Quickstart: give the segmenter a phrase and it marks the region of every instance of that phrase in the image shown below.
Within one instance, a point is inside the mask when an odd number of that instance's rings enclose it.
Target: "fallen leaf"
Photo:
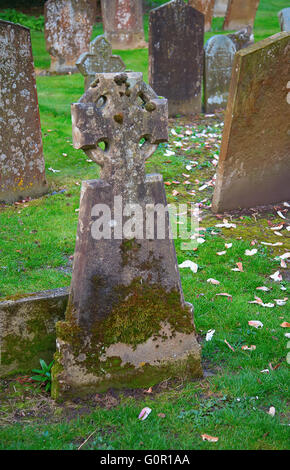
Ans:
[[[152,410],[152,409],[148,408],[150,407],[146,407],[142,409],[138,417],[138,419],[143,420],[144,420],[148,417]]]
[[[164,413],[158,413],[158,417],[163,418],[167,417],[166,416]]]
[[[256,346],[254,345],[249,346],[245,345],[240,348],[243,350],[247,350],[251,351],[256,350]]]
[[[217,293],[216,296],[224,296],[232,298],[232,295],[231,295],[227,293]]]
[[[214,329],[210,329],[210,331],[209,329],[206,335],[206,341],[211,341],[212,338],[215,332],[215,331]]]
[[[149,388],[149,389],[144,392],[144,393],[148,393],[148,394],[152,393],[152,387]]]
[[[232,243],[225,243],[225,247],[228,249],[232,247]]]
[[[219,281],[212,278],[208,278],[210,279],[207,279],[207,282],[215,285],[219,285],[221,283]]]
[[[214,437],[206,434],[202,434],[201,436],[203,441],[216,442],[220,439],[218,437]]]
[[[234,352],[235,352],[235,349],[226,341],[228,340],[224,340],[225,344]]]
[[[196,273],[198,269],[198,265],[195,263],[189,260],[184,261],[183,263],[179,265],[179,268],[190,268],[194,274],[195,273]]]
[[[261,321],[257,321],[253,320],[254,321],[248,321],[249,326],[252,326],[256,328],[261,328],[263,327],[263,323]]]
[[[258,250],[256,249],[248,250],[248,248],[245,252],[245,255],[248,256],[252,256],[256,254]]]
[[[275,407],[272,406],[268,409],[270,410],[266,413],[273,417],[275,416],[275,411],[276,413]]]
[[[265,291],[270,291],[270,288],[269,288],[265,286],[260,286],[262,287],[257,287],[256,290],[261,290],[267,292]]]
[[[221,256],[227,253],[225,252],[227,251],[223,251],[215,253],[220,256]]]
[[[288,322],[283,322],[283,323],[279,325],[284,328],[289,328],[290,327],[290,323]]]
[[[279,271],[276,271],[275,273],[269,276],[272,279],[276,282],[282,281],[282,276]]]

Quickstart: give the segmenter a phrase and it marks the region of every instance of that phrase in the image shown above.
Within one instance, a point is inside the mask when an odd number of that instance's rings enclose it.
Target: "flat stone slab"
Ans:
[[[205,19],[204,24],[204,28],[205,32],[211,31],[211,27],[214,9],[215,0],[189,0],[188,2],[189,6],[193,7],[194,8],[204,14]]]
[[[80,55],[88,50],[92,32],[93,25],[96,20],[96,2],[91,0],[47,0],[44,7],[45,21],[45,32],[46,48],[51,58],[50,71],[62,74],[77,72],[76,61]]]
[[[182,115],[190,115],[201,112],[201,88],[203,72],[203,49],[204,27],[204,15],[200,12],[186,4],[181,0],[174,0],[155,9],[150,12],[149,29],[149,83],[159,96],[163,96],[168,99],[169,116]]]
[[[0,70],[0,184],[0,202],[11,203],[27,197],[36,197],[44,194],[47,190],[40,121],[30,34],[29,29],[16,24],[0,20],[0,55],[1,59]]]
[[[95,79],[96,73],[109,73],[120,72],[125,71],[126,67],[121,57],[116,55],[112,55],[112,48],[110,44],[106,39],[104,35],[96,37],[90,44],[89,52],[86,52],[81,55],[77,61],[76,64],[79,70],[85,78],[85,91]]]
[[[289,32],[290,30],[290,7],[282,9],[278,14],[279,22],[280,23],[281,31],[285,31]]]
[[[102,10],[102,17],[104,30],[104,34],[106,38],[112,46],[113,49],[135,49],[148,47],[144,39],[143,16],[143,9],[142,0],[101,0]]]
[[[249,25],[253,27],[257,10],[259,5],[259,0],[229,0],[228,5],[227,11],[225,17],[223,28],[225,30],[236,30],[240,29]]]
[[[39,359],[41,358],[48,362],[52,360],[55,349],[56,332],[55,327],[56,322],[64,319],[68,298],[68,288],[55,289],[17,296],[10,297],[6,300],[0,301],[0,340],[1,352],[0,377],[4,377],[15,373],[31,373],[32,368],[39,366]]]
[[[216,183],[213,198],[212,207],[214,212],[221,212],[234,209],[254,207],[289,200],[290,194],[289,184],[290,166],[289,152],[290,148],[289,121],[290,114],[289,83],[290,67],[289,61],[290,45],[290,33],[282,32],[237,52],[234,61],[233,70],[218,167]]]
[[[236,52],[236,48],[232,40],[226,36],[222,35],[218,35],[210,38],[207,42],[204,49],[205,53],[204,84],[204,91],[205,109],[206,113],[213,113],[217,110],[226,108],[229,93],[229,89],[232,71],[232,66],[234,58]]]

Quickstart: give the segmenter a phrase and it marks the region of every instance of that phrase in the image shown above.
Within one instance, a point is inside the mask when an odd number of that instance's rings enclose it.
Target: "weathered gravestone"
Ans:
[[[201,112],[201,88],[203,69],[203,48],[204,26],[204,15],[186,4],[181,0],[174,0],[151,11],[149,23],[149,82],[158,95],[168,98],[169,116],[173,116],[177,114],[188,115]]]
[[[290,31],[290,6],[289,8],[285,8],[281,10],[278,14],[279,22],[280,23],[281,31]]]
[[[210,31],[211,27],[215,0],[188,0],[188,4],[192,7],[203,13],[205,17],[204,28],[205,32]]]
[[[234,58],[236,52],[236,48],[232,40],[223,35],[218,35],[210,38],[205,45],[204,52],[204,59],[205,63],[204,72],[204,90],[205,112],[209,113],[213,113],[217,110],[226,108],[232,71],[232,66]]]
[[[184,302],[173,241],[170,237],[168,214],[165,210],[160,233],[157,225],[161,218],[154,216],[155,204],[166,207],[166,198],[161,175],[145,175],[145,160],[151,156],[159,142],[167,141],[167,100],[158,98],[151,88],[143,82],[141,73],[97,74],[96,80],[77,103],[72,105],[74,148],[82,148],[88,156],[101,166],[101,179],[83,182],[81,196],[77,237],[69,302],[65,322],[57,323],[57,346],[56,361],[53,371],[53,385],[52,394],[56,398],[106,390],[110,387],[136,387],[152,385],[166,377],[192,377],[201,375],[200,349],[195,337],[191,305]],[[104,151],[97,145],[105,142]]]
[[[112,50],[111,46],[104,36],[97,36],[90,44],[90,48],[89,52],[83,53],[79,58],[76,63],[77,67],[85,78],[85,91],[95,79],[95,74],[97,73],[120,72],[125,71],[126,67],[120,56],[112,55]]]
[[[236,53],[233,67],[233,71],[227,108],[216,182],[212,205],[214,213],[239,208],[246,208],[288,200],[290,196],[289,182],[290,170],[290,139],[289,128],[290,106],[288,95],[290,65],[288,60],[290,51],[290,33],[283,32],[275,35]]]
[[[134,49],[147,47],[144,37],[142,0],[101,0],[102,10],[102,15],[104,31],[105,36],[112,46],[113,49]]]
[[[234,43],[236,48],[236,50],[240,50],[253,44],[254,44],[254,40],[253,27],[251,26],[247,26],[238,31],[233,33],[227,34],[227,37],[231,39]]]
[[[226,30],[234,30],[242,28],[248,25],[253,26],[254,24],[256,14],[259,4],[259,0],[229,0],[228,6],[224,22],[223,29]]]
[[[214,16],[217,17],[221,17],[225,16],[227,9],[228,4],[228,0],[215,0],[214,11]]]
[[[47,188],[45,177],[45,170],[40,121],[30,34],[29,29],[9,22],[0,21],[0,201],[13,202],[26,197],[35,197],[43,194]]]
[[[50,55],[51,59],[50,71],[60,73],[76,72],[77,70],[75,63],[79,56],[84,52],[88,51],[93,25],[96,19],[96,4],[95,0],[48,0],[45,4],[45,32],[46,48]]]

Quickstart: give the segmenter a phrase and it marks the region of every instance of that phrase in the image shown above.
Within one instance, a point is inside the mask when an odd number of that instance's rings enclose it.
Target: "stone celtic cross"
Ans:
[[[168,377],[200,377],[202,373],[200,359],[200,349],[195,336],[192,312],[192,306],[184,301],[173,240],[169,237],[169,217],[167,212],[162,219],[155,211],[157,206],[167,207],[162,175],[145,175],[145,160],[151,156],[159,142],[167,141],[167,99],[160,99],[151,88],[143,82],[142,73],[129,73],[113,74],[96,74],[96,79],[78,102],[72,105],[72,115],[74,147],[81,149],[101,167],[101,179],[82,182],[82,186],[72,279],[65,322],[57,323],[57,350],[52,374],[53,378],[52,393],[54,398],[78,396],[93,392],[104,391],[110,387],[133,387],[148,386]],[[131,218],[126,209],[133,206],[142,213],[136,225],[147,226],[148,211],[153,214],[152,231],[149,236],[144,234],[129,236],[123,230],[121,236],[111,236],[112,223],[123,227]],[[92,228],[100,221],[99,207],[103,213],[109,213],[109,217],[102,219],[101,225],[109,228],[109,236],[95,237]],[[165,234],[160,238],[155,228],[159,219],[164,220]],[[116,199],[123,201],[116,209]]]
[[[95,81],[78,102],[72,105],[72,115],[74,144],[75,148],[83,149],[88,156],[101,166],[101,178],[111,183],[115,189],[115,193],[123,194],[133,190],[140,184],[144,183],[145,177],[145,162],[154,152],[160,142],[166,141],[168,137],[167,124],[167,100],[159,99],[152,89],[143,81],[141,73],[123,73],[121,74],[97,74]],[[99,145],[103,143],[103,148]]]
[[[95,79],[96,73],[112,73],[121,72],[125,70],[125,65],[121,57],[116,55],[112,55],[112,48],[110,44],[103,35],[97,37],[90,43],[90,47],[89,52],[82,53],[76,63],[78,68],[81,73],[85,78],[85,88],[86,90]]]

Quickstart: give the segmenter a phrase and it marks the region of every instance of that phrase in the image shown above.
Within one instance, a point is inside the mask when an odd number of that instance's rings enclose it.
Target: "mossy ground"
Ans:
[[[237,225],[234,230],[214,227],[224,219],[212,215],[209,209],[213,188],[209,185],[200,192],[203,183],[210,181],[216,171],[213,155],[218,154],[222,130],[222,116],[213,118],[198,116],[187,122],[181,119],[169,122],[177,135],[170,134],[170,144],[162,144],[146,166],[148,172],[160,171],[165,179],[168,202],[200,202],[202,211],[200,225],[206,229],[203,233],[206,241],[195,250],[181,251],[181,239],[175,243],[179,264],[188,258],[199,265],[198,273],[194,274],[188,269],[181,269],[182,284],[186,301],[193,303],[196,328],[203,345],[203,365],[212,368],[214,375],[197,382],[174,383],[169,380],[150,394],[131,391],[111,392],[88,402],[70,402],[61,406],[53,403],[46,394],[37,392],[31,385],[25,386],[12,379],[1,383],[0,446],[4,449],[76,449],[93,430],[97,433],[83,448],[89,449],[286,449],[289,445],[289,368],[286,360],[288,340],[284,335],[287,329],[280,326],[287,319],[287,305],[265,308],[248,302],[258,295],[266,303],[289,296],[288,291],[280,291],[286,281],[275,283],[268,276],[279,269],[286,280],[288,270],[281,268],[277,256],[289,250],[289,233],[282,229],[282,236],[276,236],[270,228],[286,221],[278,217],[275,207],[262,211],[254,210],[225,216]],[[69,285],[78,214],[80,182],[98,177],[97,165],[87,160],[83,152],[72,149],[70,103],[77,100],[83,92],[83,78],[77,74],[72,76],[38,76],[37,81],[46,165],[50,194],[36,200],[1,208],[0,262],[1,296],[11,295]],[[276,12],[289,5],[283,0],[261,0],[255,25],[255,36],[258,40],[280,31]],[[143,72],[147,79],[147,50],[121,52],[122,57],[130,69]],[[43,33],[32,32],[35,63],[38,68],[49,67],[49,58],[45,51]],[[144,405],[153,409],[146,421],[141,422],[136,418]],[[203,432],[220,438],[217,443],[203,442],[200,436]],[[259,331],[248,325],[248,320],[259,320],[265,325]],[[204,340],[208,329],[217,330],[209,343]],[[257,255],[245,256],[245,249],[257,248]],[[243,351],[241,345],[256,345],[256,351]],[[233,272],[237,262],[243,262],[243,272]],[[282,242],[281,246],[266,246],[261,242]],[[267,414],[270,406],[277,408],[274,418]],[[221,281],[219,286],[207,282],[208,277]],[[269,292],[256,291],[263,284],[270,288]],[[232,297],[216,296],[217,293],[229,293]],[[221,21],[216,19],[213,27],[218,29]],[[115,404],[109,410],[105,403],[110,401]],[[225,338],[236,351],[231,350],[225,343]],[[175,155],[166,156],[166,150],[171,150]],[[182,143],[184,148],[176,146],[173,141]],[[232,243],[232,247],[226,250],[225,243]],[[287,208],[280,206],[285,217]],[[221,251],[226,251],[224,256],[215,255]],[[158,413],[165,413],[165,418],[158,417]],[[191,170],[186,170],[186,165],[193,165]],[[270,373],[261,373],[266,368]],[[189,194],[191,188],[196,194]]]

